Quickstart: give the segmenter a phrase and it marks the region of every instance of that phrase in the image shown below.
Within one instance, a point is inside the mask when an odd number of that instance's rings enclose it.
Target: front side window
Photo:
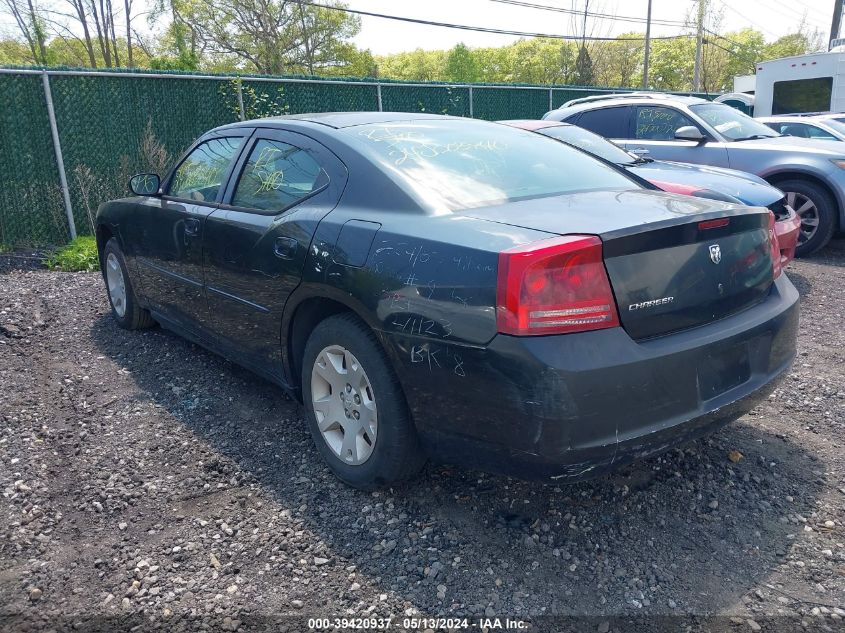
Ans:
[[[674,140],[676,129],[686,126],[692,126],[697,127],[692,120],[674,108],[654,106],[637,107],[635,138],[642,140]]]
[[[231,205],[241,207],[252,208],[267,211],[280,211],[289,207],[324,186],[328,181],[328,177],[308,151],[279,141],[261,139],[254,146],[237,184]]]
[[[612,167],[568,145],[532,132],[479,121],[445,120],[374,124],[350,127],[342,131],[376,164],[399,180],[424,204],[438,211],[474,208],[516,201],[598,189],[627,190],[638,188],[637,184]]]
[[[689,109],[716,130],[729,141],[740,141],[758,138],[778,137],[778,133],[768,127],[764,124],[737,110],[721,103],[692,104]]]
[[[176,197],[189,199],[201,202],[211,202],[215,201],[230,164],[238,150],[243,139],[239,137],[227,137],[207,141],[197,146],[185,159],[177,169],[170,187],[169,195]]]

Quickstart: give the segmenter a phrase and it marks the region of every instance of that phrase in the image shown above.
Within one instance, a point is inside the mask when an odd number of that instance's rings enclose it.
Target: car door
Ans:
[[[247,135],[252,130],[235,130],[224,133],[217,133],[205,138],[190,150],[164,183],[161,196],[147,198],[140,203],[132,219],[131,233],[137,245],[136,261],[141,278],[142,292],[147,304],[158,316],[186,329],[196,331],[206,323],[207,313],[203,274],[202,244],[206,219],[217,207],[223,193],[223,188]]]
[[[224,195],[223,204],[208,217],[205,234],[204,265],[211,329],[218,341],[227,348],[227,353],[245,364],[276,373],[281,371],[280,325],[286,298],[299,283],[311,240],[321,219],[337,205],[346,182],[346,170],[342,162],[324,146],[301,134],[278,130],[258,129],[243,153]]]
[[[653,105],[639,105],[634,108],[628,141],[624,142],[624,147],[633,153],[644,155],[654,159],[702,164],[725,167],[729,166],[727,150],[724,143],[716,140],[708,131],[683,112],[673,107]],[[703,143],[675,139],[675,130],[685,126],[697,127],[708,140]]]

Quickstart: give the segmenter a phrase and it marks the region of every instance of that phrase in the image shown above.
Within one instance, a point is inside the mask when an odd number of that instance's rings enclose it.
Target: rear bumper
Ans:
[[[619,328],[559,336],[527,337],[496,336],[484,350],[437,343],[425,344],[436,362],[414,362],[409,350],[420,348],[420,341],[389,336],[398,360],[398,369],[420,436],[431,458],[520,477],[574,480],[594,476],[629,461],[654,454],[709,432],[747,412],[766,397],[794,360],[798,318],[798,292],[783,274],[765,301],[741,313],[698,328],[637,343]]]

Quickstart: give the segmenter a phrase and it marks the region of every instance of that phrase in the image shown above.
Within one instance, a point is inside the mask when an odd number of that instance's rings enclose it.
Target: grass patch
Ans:
[[[66,246],[58,250],[48,257],[45,263],[49,269],[71,272],[91,272],[99,270],[99,261],[96,241],[93,236],[79,236]]]

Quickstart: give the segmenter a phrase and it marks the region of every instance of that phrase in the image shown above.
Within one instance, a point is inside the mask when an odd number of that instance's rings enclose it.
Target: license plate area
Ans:
[[[714,398],[748,381],[751,375],[751,370],[748,345],[744,344],[709,353],[698,368],[700,397],[704,401]]]

